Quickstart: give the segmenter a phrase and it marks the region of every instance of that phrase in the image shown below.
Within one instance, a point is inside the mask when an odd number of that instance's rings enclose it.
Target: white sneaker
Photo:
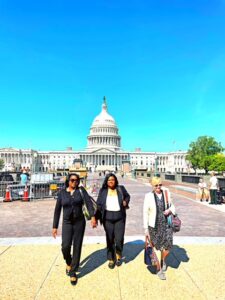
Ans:
[[[161,270],[157,272],[158,277],[162,280],[166,280],[166,276],[163,272],[162,270]]]

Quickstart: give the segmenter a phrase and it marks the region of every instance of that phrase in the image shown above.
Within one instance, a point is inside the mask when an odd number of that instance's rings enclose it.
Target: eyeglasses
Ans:
[[[70,183],[71,181],[73,183],[78,181],[78,179],[70,179]]]
[[[155,187],[161,187],[162,185],[163,184],[159,184],[155,185]]]

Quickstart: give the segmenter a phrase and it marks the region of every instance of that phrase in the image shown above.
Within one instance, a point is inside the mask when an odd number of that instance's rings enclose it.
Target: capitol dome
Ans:
[[[92,124],[90,129],[90,133],[88,137],[88,144],[87,149],[108,148],[114,150],[119,150],[120,148],[121,138],[118,134],[118,128],[114,119],[108,112],[107,104],[106,101],[106,97],[103,98],[102,110],[98,116],[96,116]]]

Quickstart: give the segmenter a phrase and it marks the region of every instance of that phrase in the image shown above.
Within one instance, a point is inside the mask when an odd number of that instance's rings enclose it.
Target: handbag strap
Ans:
[[[167,210],[169,207],[168,195],[168,191],[166,190],[165,190],[164,191],[166,202]]]
[[[86,206],[85,199],[85,198],[82,190],[79,186],[79,190],[83,201]]]

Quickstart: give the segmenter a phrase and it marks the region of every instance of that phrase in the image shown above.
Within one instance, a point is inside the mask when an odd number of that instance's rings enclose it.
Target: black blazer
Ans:
[[[126,217],[126,209],[129,208],[128,203],[129,205],[130,197],[130,196],[124,186],[120,185],[118,189],[118,187],[116,188],[118,196],[119,206],[120,204],[120,209],[122,213],[124,220]],[[108,188],[101,188],[98,195],[97,202],[98,209],[101,214],[102,221],[103,220],[104,220],[106,208],[106,201],[108,193]],[[126,201],[127,204],[125,208],[123,205],[123,201]]]
[[[61,211],[61,210],[63,206],[63,222],[66,222],[71,220],[71,216],[75,214],[76,217],[80,217],[83,215],[82,208],[84,202],[84,200],[86,205],[91,217],[94,216],[94,210],[92,202],[86,190],[82,187],[79,187],[81,188],[83,193],[84,199],[83,199],[79,189],[76,189],[73,195],[71,196],[70,192],[66,191],[66,188],[61,190],[58,195],[54,213],[53,226],[53,228],[58,228]]]

